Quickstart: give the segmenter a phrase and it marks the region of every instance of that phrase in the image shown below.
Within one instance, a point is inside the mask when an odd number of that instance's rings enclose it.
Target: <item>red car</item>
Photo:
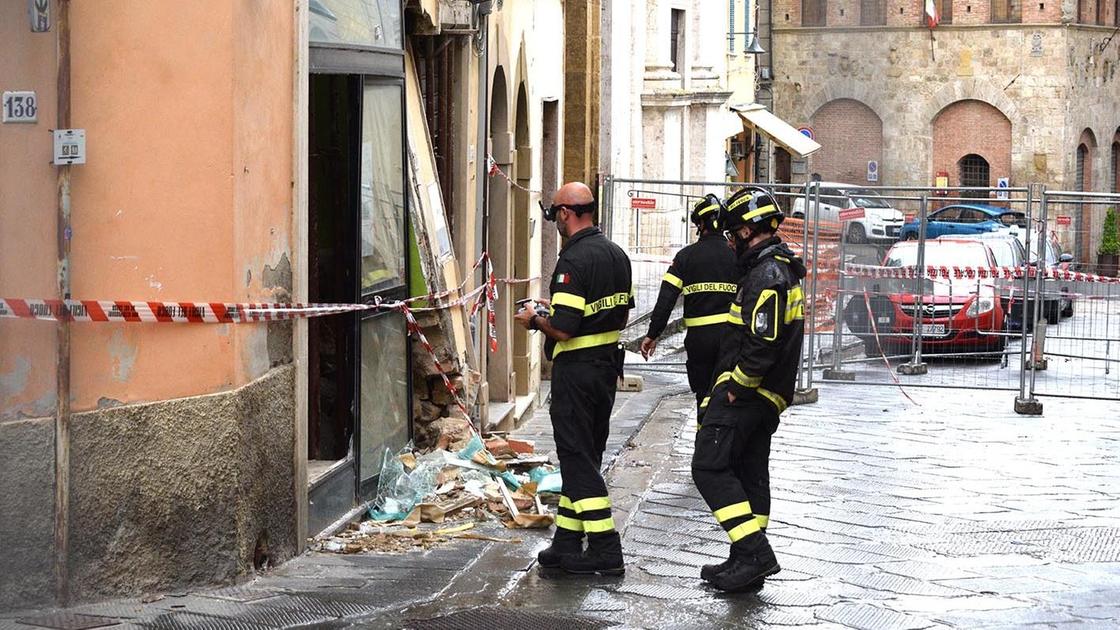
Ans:
[[[1006,347],[1005,315],[996,280],[962,277],[940,278],[923,280],[920,318],[922,329],[923,353],[998,352]],[[845,322],[850,330],[863,340],[868,356],[879,355],[879,346],[887,355],[904,355],[910,352],[912,335],[918,319],[918,297],[912,293],[913,280],[869,280],[864,281],[871,298],[866,302],[862,295],[854,295],[845,308]],[[991,250],[985,242],[942,238],[926,241],[924,265],[938,267],[995,267],[996,262]],[[918,242],[904,241],[892,245],[883,262],[886,267],[912,267],[918,263]],[[874,328],[868,320],[868,302],[875,320]]]

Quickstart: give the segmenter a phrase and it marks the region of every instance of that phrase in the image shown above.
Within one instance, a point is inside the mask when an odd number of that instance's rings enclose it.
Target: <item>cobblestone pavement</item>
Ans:
[[[700,565],[725,558],[728,544],[690,482],[689,465],[695,428],[687,395],[668,399],[616,467],[611,492],[629,516],[623,531],[628,573],[621,579],[575,579],[533,569],[502,598],[502,605],[530,612],[609,621],[631,628],[844,627],[872,629],[1018,627],[1116,628],[1120,622],[1120,420],[1105,403],[1051,401],[1046,418],[1026,418],[1012,413],[1007,396],[955,390],[910,391],[920,406],[909,405],[895,389],[826,385],[819,404],[790,409],[775,437],[772,476],[774,500],[770,536],[783,568],[758,594],[724,595],[704,586],[697,577]],[[441,607],[481,605],[483,597],[440,601]],[[654,461],[647,485],[635,484],[634,472]]]

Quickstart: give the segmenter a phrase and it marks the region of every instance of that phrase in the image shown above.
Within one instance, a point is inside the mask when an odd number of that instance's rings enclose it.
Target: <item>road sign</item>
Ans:
[[[1056,224],[1060,226],[1068,226],[1072,225],[1072,217],[1065,215],[1060,215],[1056,217]]]
[[[1009,198],[1008,188],[1009,188],[1009,177],[1000,177],[997,181],[997,191],[996,198],[1005,200]]]
[[[862,207],[858,207],[854,208],[844,209],[839,211],[839,220],[842,222],[865,218],[865,209]]]
[[[867,161],[866,177],[868,182],[877,182],[879,178],[879,167],[878,162],[874,160]]]
[[[635,197],[631,199],[631,207],[634,209],[656,209],[656,198],[645,198]]]
[[[812,140],[815,140],[815,134],[812,128],[807,126],[803,126],[798,128],[799,132],[807,137]]]

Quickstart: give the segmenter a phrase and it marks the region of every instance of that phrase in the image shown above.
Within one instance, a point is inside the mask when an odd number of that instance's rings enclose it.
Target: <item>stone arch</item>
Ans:
[[[970,155],[980,156],[989,166],[989,180],[986,186],[995,186],[999,177],[1011,177],[1011,165],[1012,123],[1003,111],[987,102],[973,99],[964,99],[953,102],[938,110],[931,120],[933,148],[931,178],[937,177],[939,173],[947,173],[950,186],[961,186],[961,169],[962,159]],[[978,183],[974,180],[968,183]]]
[[[882,166],[883,156],[883,124],[881,118],[866,104],[855,99],[839,98],[825,103],[814,112],[810,119],[818,142],[823,147],[810,158],[811,170],[821,175],[823,180],[859,184],[867,183],[868,162],[873,160]]]
[[[497,277],[509,277],[511,272],[510,223],[511,187],[505,178],[498,176],[488,177],[485,223],[486,248]],[[505,67],[499,64],[494,71],[491,82],[489,121],[489,153],[497,167],[508,174],[512,171],[513,150],[510,130],[509,99]],[[508,308],[495,308],[498,350],[488,355],[487,366],[490,400],[505,402],[511,399],[511,387],[512,357],[510,352],[512,328],[512,315]],[[509,286],[499,285],[499,304],[511,303]],[[484,340],[481,353],[487,354]]]
[[[827,104],[834,101],[845,99],[859,102],[867,107],[880,118],[878,112],[885,112],[889,110],[882,96],[887,92],[877,87],[873,87],[868,82],[856,81],[849,79],[830,79],[808,94],[804,100],[804,108],[801,113],[801,120],[809,120],[819,110]]]
[[[973,79],[956,81],[945,85],[927,100],[923,118],[932,121],[942,112],[951,105],[960,101],[979,101],[996,109],[1010,122],[1013,133],[1022,129],[1023,119],[1015,102],[1010,98],[992,82]]]

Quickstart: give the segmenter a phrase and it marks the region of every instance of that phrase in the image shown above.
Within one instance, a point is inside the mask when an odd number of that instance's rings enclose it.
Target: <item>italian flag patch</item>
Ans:
[[[571,275],[564,273],[560,273],[556,275],[556,284],[568,284],[571,280]]]

